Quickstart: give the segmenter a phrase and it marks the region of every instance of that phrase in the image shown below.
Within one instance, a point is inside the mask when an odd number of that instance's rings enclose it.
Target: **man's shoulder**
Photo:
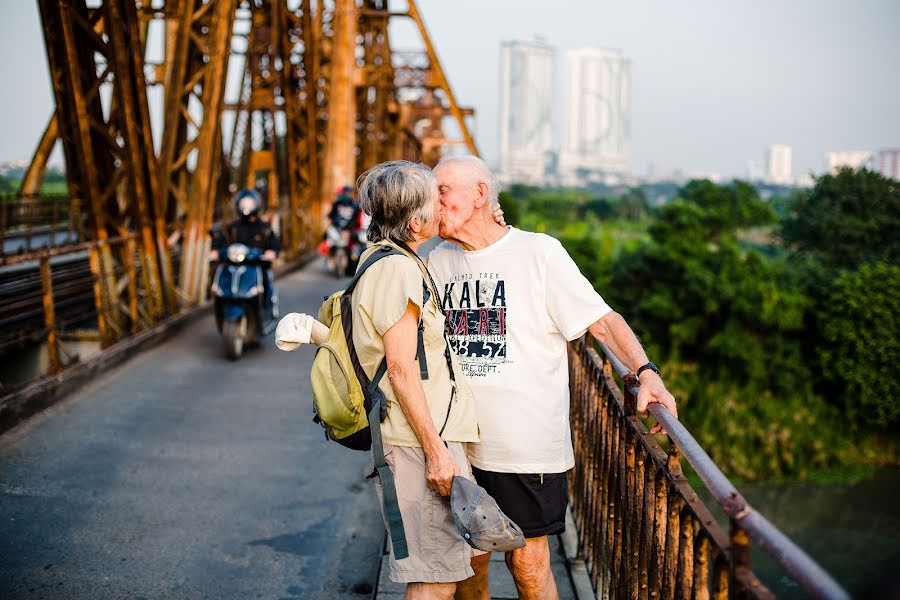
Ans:
[[[455,255],[462,252],[461,247],[454,243],[445,240],[438,244],[435,248],[431,250],[428,256],[428,261],[429,265],[433,264],[437,261],[446,260]]]

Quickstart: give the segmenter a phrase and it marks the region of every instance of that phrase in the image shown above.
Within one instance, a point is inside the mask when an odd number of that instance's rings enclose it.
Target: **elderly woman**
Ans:
[[[403,253],[378,260],[362,275],[352,296],[352,339],[365,374],[371,379],[385,356],[387,360],[387,376],[378,384],[387,399],[387,415],[381,426],[385,458],[393,476],[410,556],[397,560],[391,547],[390,580],[408,584],[406,598],[453,598],[457,583],[473,575],[470,564],[472,551],[454,527],[448,499],[454,474],[472,478],[464,444],[479,441],[472,394],[458,364],[455,352],[450,352],[444,334],[445,327],[439,292],[416,252],[420,244],[438,234],[440,205],[436,178],[426,166],[405,161],[392,161],[376,166],[359,178],[360,207],[372,218],[368,236],[374,244],[361,258],[361,263],[387,245]],[[424,357],[418,356],[421,334]]]

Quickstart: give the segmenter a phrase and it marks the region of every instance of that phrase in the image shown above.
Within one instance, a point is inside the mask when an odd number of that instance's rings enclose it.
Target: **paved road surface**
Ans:
[[[368,598],[376,580],[383,530],[373,491],[364,478],[368,456],[325,441],[320,427],[312,423],[308,371],[313,352],[309,347],[292,354],[276,351],[271,338],[236,364],[228,362],[210,316],[183,330],[178,336],[97,380],[64,403],[0,438],[0,597],[6,600],[23,598],[108,599],[206,598],[229,599]],[[312,311],[339,283],[324,274],[318,261],[280,282],[282,311]]]

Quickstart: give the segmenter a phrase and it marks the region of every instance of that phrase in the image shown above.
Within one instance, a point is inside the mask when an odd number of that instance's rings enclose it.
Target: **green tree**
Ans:
[[[499,195],[499,199],[500,205],[504,212],[504,218],[507,224],[515,226],[520,225],[522,218],[522,202],[510,193],[508,192],[501,192]]]
[[[6,178],[0,175],[0,195],[7,195],[16,193],[17,190],[15,185]]]
[[[834,175],[826,175],[818,178],[810,193],[796,195],[791,203],[788,217],[784,220],[781,230],[781,237],[797,250],[810,253],[830,267],[851,268],[867,262],[880,261],[897,264],[900,259],[900,183],[867,169],[855,170],[846,167]]]
[[[750,185],[738,182],[723,186],[696,180],[683,187],[676,201],[661,208],[650,227],[651,242],[615,261],[609,293],[613,307],[619,307],[653,354],[659,358],[668,381],[684,409],[684,422],[721,465],[734,475],[749,478],[784,476],[827,463],[832,449],[822,442],[822,434],[805,429],[830,421],[828,407],[812,390],[809,362],[804,353],[804,317],[809,308],[800,283],[784,262],[743,247],[737,234],[744,229],[772,224],[775,214]]]
[[[896,366],[900,360],[900,266],[874,262],[855,271],[843,272],[834,282],[827,300],[818,308],[817,317],[821,324],[823,344],[820,355],[821,371],[828,382],[832,384],[832,396],[842,405],[853,422],[881,427],[900,424],[900,380],[896,375]]]

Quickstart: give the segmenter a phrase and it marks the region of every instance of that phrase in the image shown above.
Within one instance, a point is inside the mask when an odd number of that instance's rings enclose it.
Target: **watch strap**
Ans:
[[[660,375],[660,369],[652,362],[648,362],[637,369],[636,376],[639,380],[642,372],[646,370],[650,370],[654,371],[658,375]]]

